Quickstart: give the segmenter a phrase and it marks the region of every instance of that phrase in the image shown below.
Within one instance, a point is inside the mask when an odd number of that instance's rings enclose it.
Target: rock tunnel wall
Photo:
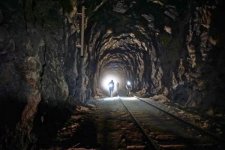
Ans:
[[[95,5],[86,4],[86,8],[92,8],[92,15],[90,15],[87,31],[90,34],[88,43],[90,47],[89,52],[94,56],[93,60],[98,63],[97,67],[93,67],[98,72],[94,82],[98,82],[102,65],[109,69],[114,69],[116,65],[126,73],[131,75],[134,86],[133,92],[142,96],[152,96],[161,94],[170,99],[172,103],[177,103],[186,107],[192,107],[201,110],[219,112],[224,111],[223,99],[224,69],[223,65],[224,33],[223,24],[219,16],[223,14],[224,1],[207,1],[203,2],[193,1],[130,1],[122,0],[118,1],[99,3]],[[96,83],[94,88],[98,87]],[[95,94],[100,94],[96,91]]]
[[[173,21],[170,26],[173,32],[172,34],[163,33],[160,37],[160,44],[163,51],[159,57],[162,66],[163,74],[162,82],[165,88],[169,91],[168,95],[173,102],[178,103],[187,107],[193,107],[202,110],[209,109],[224,111],[224,106],[223,102],[224,96],[221,92],[223,88],[222,85],[224,82],[224,69],[223,65],[224,60],[219,57],[224,55],[223,48],[224,50],[224,39],[222,33],[224,33],[224,29],[220,28],[222,27],[217,15],[225,11],[221,11],[224,6],[223,2],[218,3],[210,1],[203,4],[194,2],[187,5],[186,12],[182,15],[183,19],[182,21],[178,19]],[[166,26],[164,26],[164,30],[166,31]]]
[[[47,126],[55,126],[54,122],[64,121],[77,101],[85,102],[90,96],[99,95],[98,89],[101,73],[105,70],[115,69],[126,78],[130,78],[134,84],[133,92],[138,95],[147,97],[161,94],[170,99],[172,103],[177,103],[184,106],[206,111],[211,110],[209,113],[224,112],[224,86],[225,80],[224,55],[224,24],[221,20],[221,14],[224,14],[224,4],[222,0],[200,2],[196,1],[183,1],[137,0],[129,1],[125,0],[105,1],[98,0],[94,1],[46,0],[35,1],[31,0],[13,1],[1,1],[0,20],[0,115],[1,122],[0,131],[0,149],[29,149],[32,143],[40,142],[39,139],[43,138],[40,133],[49,129],[40,127],[45,121]],[[85,32],[85,42],[87,46],[83,57],[80,56],[80,50],[75,46],[80,40],[80,25],[78,13],[82,4],[86,7],[87,25]]]
[[[41,138],[41,132],[48,130],[48,126],[57,127],[58,123],[66,118],[70,111],[77,101],[83,101],[87,99],[86,93],[87,89],[85,70],[85,64],[86,58],[80,58],[80,50],[76,48],[76,42],[80,40],[79,38],[77,12],[77,2],[47,0],[35,1],[29,0],[21,1],[14,0],[10,1],[1,1],[0,4],[0,78],[0,116],[1,120],[0,133],[0,149],[30,149],[29,144],[33,142],[37,142]],[[46,127],[40,128],[44,121]]]

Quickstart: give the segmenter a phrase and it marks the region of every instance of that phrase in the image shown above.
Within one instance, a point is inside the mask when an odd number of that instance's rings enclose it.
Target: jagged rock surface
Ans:
[[[54,129],[54,123],[58,123],[63,115],[66,116],[69,110],[62,111],[60,110],[69,109],[70,104],[72,107],[75,98],[70,97],[75,95],[74,88],[78,94],[81,91],[77,83],[71,82],[71,78],[80,82],[83,76],[78,76],[79,60],[75,57],[79,57],[77,50],[72,43],[71,37],[75,35],[75,31],[71,29],[70,22],[63,22],[63,18],[67,19],[71,19],[70,15],[76,10],[69,12],[71,13],[62,12],[62,9],[67,9],[57,1],[50,0],[37,2],[29,1],[25,1],[21,3],[17,1],[4,2],[0,2],[1,9],[0,12],[0,60],[0,116],[1,120],[0,129],[0,149],[28,149],[31,142],[37,142],[40,135],[36,136],[39,132],[46,132],[48,126],[53,124]],[[40,129],[37,125],[46,121],[45,126],[47,128]],[[54,120],[51,116],[53,114],[59,116]],[[76,4],[72,5],[74,9],[76,8]],[[66,28],[71,30],[62,30]]]
[[[224,29],[225,24],[221,20],[221,14],[224,14],[224,2],[220,0],[213,1],[209,0],[203,2],[183,0],[166,1],[156,0],[121,0],[109,1],[97,0],[93,2],[89,0],[77,1],[40,0],[40,1],[26,0],[22,1],[0,1],[0,76],[0,149],[29,149],[32,142],[42,144],[45,139],[43,133],[51,127],[57,127],[51,131],[52,135],[59,126],[53,123],[65,120],[75,102],[79,101],[85,102],[92,96],[102,96],[106,95],[100,84],[104,74],[110,73],[119,75],[122,81],[120,85],[121,89],[125,89],[125,80],[131,80],[133,86],[132,93],[148,97],[163,98],[172,103],[177,103],[185,107],[192,107],[205,113],[210,111],[210,115],[225,112],[224,94],[225,72]],[[80,18],[78,14],[82,5],[86,7],[85,53],[83,57],[80,56],[80,49],[76,47],[80,41]]]
[[[117,1],[116,5],[110,2],[104,4],[99,12],[91,15],[89,19],[90,23],[87,30],[91,33],[89,40],[90,46],[89,51],[91,55],[96,56],[93,60],[99,63],[91,68],[96,68],[95,81],[93,89],[100,89],[99,84],[104,73],[111,70],[116,70],[122,79],[128,79],[133,81],[133,91],[144,96],[152,96],[156,94],[164,94],[173,102],[188,107],[199,108],[202,110],[206,110],[213,106],[215,110],[224,111],[224,104],[218,99],[223,99],[222,85],[224,81],[223,75],[225,70],[222,65],[223,59],[219,58],[225,55],[223,54],[224,44],[222,44],[224,40],[222,24],[217,14],[222,14],[224,5],[222,1],[213,2],[207,1],[203,3],[199,2],[177,1],[173,2],[151,1],[137,1],[133,2],[121,1]],[[115,7],[118,10],[120,8],[125,11],[115,11]],[[215,26],[219,27],[217,30]],[[95,94],[100,93],[96,91]]]

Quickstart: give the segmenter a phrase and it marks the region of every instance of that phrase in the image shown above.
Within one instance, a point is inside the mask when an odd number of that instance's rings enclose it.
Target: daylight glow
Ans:
[[[120,97],[121,100],[129,100],[127,101],[134,100],[139,100],[135,97]]]
[[[114,75],[108,75],[104,77],[101,82],[101,85],[104,90],[109,91],[109,85],[108,85],[111,80],[115,81],[114,82],[114,92],[118,90],[117,89],[116,84],[119,83],[120,83],[120,81],[119,77],[118,77]]]
[[[100,100],[108,101],[119,100],[119,97],[115,96],[117,97],[107,97]]]

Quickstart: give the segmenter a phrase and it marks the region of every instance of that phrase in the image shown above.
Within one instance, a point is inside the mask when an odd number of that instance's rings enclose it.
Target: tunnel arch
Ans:
[[[125,26],[118,30],[118,25],[114,26],[106,21],[105,22],[94,20],[93,14],[91,19],[90,17],[90,25],[86,28],[91,33],[88,40],[92,48],[88,51],[91,51],[91,55],[95,56],[94,60],[97,65],[95,72],[94,82],[93,86],[93,90],[98,87],[100,74],[101,72],[100,70],[106,68],[101,66],[109,65],[113,65],[116,61],[116,64],[120,64],[121,68],[123,68],[125,73],[128,79],[133,80],[135,85],[134,90],[141,90],[144,86],[148,86],[144,88],[150,89],[148,88],[152,85],[146,84],[146,81],[151,81],[149,66],[151,66],[151,59],[152,46],[151,44],[153,36],[155,36],[155,31],[150,29],[143,23],[139,24],[135,23],[135,25],[131,26]],[[118,16],[122,16],[129,20],[136,20],[136,22],[141,22],[143,19],[137,20],[134,18],[118,14],[114,14],[112,15],[107,13],[103,16],[108,15],[115,18],[115,20],[118,20]],[[147,31],[151,34],[146,34]],[[146,62],[148,64],[143,64]]]

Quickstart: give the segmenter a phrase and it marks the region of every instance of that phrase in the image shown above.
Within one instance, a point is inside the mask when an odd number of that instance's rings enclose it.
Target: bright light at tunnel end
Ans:
[[[114,92],[117,91],[117,87],[116,84],[119,83],[120,83],[120,78],[118,76],[114,75],[107,75],[103,77],[101,81],[101,86],[104,90],[109,91],[109,85],[108,85],[111,80],[115,81],[114,82]]]
[[[138,101],[137,97],[125,97],[118,96],[114,97],[108,97],[100,99],[100,100],[107,101],[121,100],[126,101]]]

